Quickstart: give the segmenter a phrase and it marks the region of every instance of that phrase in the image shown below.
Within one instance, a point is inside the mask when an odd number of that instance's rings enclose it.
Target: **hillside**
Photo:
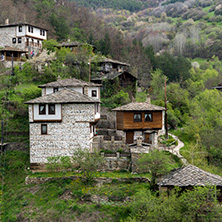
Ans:
[[[118,10],[127,10],[131,12],[134,12],[139,11],[148,7],[151,7],[158,6],[159,2],[155,0],[150,1],[144,0],[118,0],[120,1],[114,0],[110,1],[104,0],[95,0],[91,1],[87,0],[82,1],[78,0],[70,0],[77,3],[78,5],[86,7],[95,9],[98,8],[110,8]]]
[[[210,58],[215,55],[222,59],[221,48],[220,28],[221,26],[221,5],[219,1],[192,1],[189,0],[185,1],[166,1],[156,7],[147,7],[146,9],[131,13],[129,10],[122,10],[95,8],[95,13],[105,21],[116,26],[120,30],[127,36],[142,42],[143,46],[145,47],[152,45],[155,52],[161,52],[166,51],[176,55],[182,55],[191,58],[199,57],[206,58]]]
[[[35,68],[39,56],[25,63],[23,67],[15,66],[13,76],[10,70],[0,66],[0,121],[4,123],[3,142],[11,144],[11,149],[5,151],[0,157],[0,207],[1,221],[6,222],[42,222],[46,221],[55,222],[77,221],[81,222],[114,221],[128,222],[143,221],[220,221],[222,213],[221,205],[212,194],[216,193],[215,187],[197,187],[193,191],[183,192],[177,188],[174,192],[162,193],[157,192],[150,185],[147,178],[152,179],[151,171],[147,168],[148,173],[132,174],[128,171],[102,172],[93,172],[93,180],[89,183],[83,180],[84,172],[74,167],[67,166],[67,162],[63,161],[62,172],[55,172],[58,168],[57,162],[53,158],[50,172],[37,172],[33,174],[30,170],[28,105],[24,103],[41,95],[41,90],[36,86],[64,78],[74,77],[80,79],[88,80],[89,68],[88,59],[104,56],[130,64],[130,72],[138,77],[138,86],[135,101],[144,102],[149,94],[153,104],[164,107],[166,99],[169,131],[178,136],[185,145],[181,152],[188,162],[212,173],[222,176],[222,152],[221,148],[222,140],[222,92],[212,88],[222,83],[221,38],[220,3],[214,2],[189,0],[185,1],[166,1],[162,5],[155,1],[146,7],[147,1],[128,1],[129,5],[124,5],[126,1],[118,1],[122,6],[117,5],[117,1],[110,1],[113,5],[105,5],[105,1],[81,1],[84,5],[95,9],[80,8],[74,1],[66,0],[0,0],[2,12],[0,16],[0,24],[8,17],[10,22],[25,21],[42,26],[49,30],[49,38],[61,42],[67,40],[85,42],[95,45],[95,52],[89,47],[90,53],[83,50],[75,54],[69,49],[54,47],[58,42],[50,40],[45,43],[53,52],[50,65],[45,66],[44,75]],[[106,109],[116,107],[129,102],[129,95],[126,90],[116,87],[115,82],[101,92],[101,100]],[[181,166],[180,160],[168,152],[161,152],[165,157],[166,161],[160,169],[164,169],[160,176],[170,170]],[[41,181],[49,177],[53,179],[40,184],[24,183],[27,176]],[[159,137],[164,144],[172,144],[172,137],[168,140]],[[142,182],[134,181],[138,177],[146,177]],[[164,81],[165,77],[167,82],[166,87],[166,98],[164,92]],[[92,65],[92,76],[97,67]],[[155,166],[146,163],[142,166]],[[49,57],[45,50],[44,56]],[[120,147],[119,153],[123,151]],[[105,183],[106,179],[110,182]]]

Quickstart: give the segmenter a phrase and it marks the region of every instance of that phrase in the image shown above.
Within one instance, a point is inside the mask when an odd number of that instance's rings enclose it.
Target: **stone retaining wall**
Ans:
[[[120,182],[124,183],[131,182],[148,183],[151,181],[148,178],[142,177],[123,178],[114,178],[99,177],[93,179],[98,183],[102,184],[105,183]],[[60,177],[31,177],[27,176],[25,180],[25,184],[28,185],[34,184],[35,185],[44,183],[52,181],[67,179],[77,180],[83,178],[79,176]]]

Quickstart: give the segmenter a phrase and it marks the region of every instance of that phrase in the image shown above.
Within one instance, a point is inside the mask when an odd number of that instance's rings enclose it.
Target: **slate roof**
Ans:
[[[113,63],[126,66],[130,66],[130,64],[121,62],[116,60],[108,59],[110,58],[106,58],[98,62],[101,63]]]
[[[27,104],[34,104],[47,103],[47,104],[51,103],[56,104],[77,103],[91,103],[100,102],[97,100],[80,93],[75,91],[75,90],[65,88],[65,89],[57,91],[57,92],[45,95],[29,101],[25,102]]]
[[[219,176],[205,171],[193,165],[189,165],[172,171],[167,175],[162,178],[158,183],[158,185],[163,186],[178,186],[182,187],[191,186],[202,186],[211,185],[222,186],[222,177]]]
[[[19,52],[24,53],[29,51],[20,49],[7,46],[4,48],[0,49],[0,53],[2,50],[3,52],[6,51],[15,52]]]
[[[138,78],[136,77],[130,73],[128,72],[111,72],[107,74],[98,73],[96,77],[91,79],[94,80],[104,80],[106,79],[113,80],[118,77],[124,73],[128,73],[127,74],[132,76],[136,79]]]
[[[63,42],[58,45],[58,47],[76,47],[84,45],[85,44],[75,41],[73,42]]]
[[[157,106],[150,103],[144,102],[132,102],[126,105],[120,106],[122,107],[118,107],[114,109],[112,110],[114,111],[156,111],[165,110],[165,108],[163,107]]]
[[[73,78],[67,78],[69,79],[64,79],[48,83],[43,85],[39,85],[38,87],[40,88],[53,87],[82,87],[86,86],[95,87],[102,86],[99,84],[91,83],[80,80]]]
[[[27,25],[37,28],[42,29],[48,31],[47,29],[33,24],[25,22],[15,22],[17,23],[4,24],[0,24],[0,28],[3,27],[10,27],[19,26],[22,25],[20,26]]]

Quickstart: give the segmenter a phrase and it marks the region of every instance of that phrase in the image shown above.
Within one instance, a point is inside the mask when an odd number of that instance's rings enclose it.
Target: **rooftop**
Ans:
[[[73,42],[63,42],[58,45],[58,47],[76,47],[84,45],[84,43],[80,43],[80,42],[75,41]]]
[[[113,63],[125,66],[130,66],[130,64],[121,62],[116,60],[108,59],[110,58],[106,58],[98,62],[101,63]]]
[[[9,27],[20,26],[27,25],[41,29],[43,29],[47,31],[48,31],[48,30],[42,27],[32,24],[25,22],[19,22],[15,23],[5,24],[0,24],[0,28],[5,27]]]
[[[165,108],[163,107],[157,106],[152,104],[148,102],[132,102],[126,105],[120,106],[122,107],[118,107],[114,109],[112,110],[114,111],[156,111],[165,110]]]
[[[70,79],[65,79],[52,82],[42,85],[37,86],[40,88],[53,87],[82,87],[86,86],[95,87],[102,86],[99,84],[91,83],[80,80],[73,78],[68,78]]]
[[[44,96],[39,97],[35,99],[25,102],[27,104],[32,104],[49,103],[57,104],[76,103],[92,103],[99,102],[99,101],[85,95],[75,91],[75,90],[65,88],[54,93],[48,94]]]
[[[136,79],[138,78],[136,77],[130,73],[128,72],[111,72],[106,74],[98,73],[97,75],[94,79],[93,77],[92,80],[104,80],[106,79],[113,80],[118,77],[124,73],[128,73],[127,74],[132,76]]]
[[[4,48],[0,49],[0,52],[5,51],[15,52],[19,52],[23,53],[28,52],[28,51],[20,49],[7,46]]]
[[[158,183],[158,185],[163,186],[178,186],[182,187],[189,186],[200,186],[213,185],[222,186],[222,177],[219,176],[205,171],[193,165],[189,165],[172,171],[167,175],[162,178]]]

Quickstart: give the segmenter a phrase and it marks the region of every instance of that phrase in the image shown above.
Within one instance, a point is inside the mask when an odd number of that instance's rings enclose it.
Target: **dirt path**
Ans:
[[[168,134],[170,135],[176,140],[178,141],[178,145],[174,148],[173,149],[169,149],[168,151],[177,156],[180,158],[184,165],[188,165],[189,164],[187,160],[180,154],[180,150],[183,146],[184,148],[184,143],[178,139],[179,138],[172,134]]]

